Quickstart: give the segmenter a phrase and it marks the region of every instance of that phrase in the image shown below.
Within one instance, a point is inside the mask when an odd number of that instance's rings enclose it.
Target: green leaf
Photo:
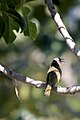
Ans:
[[[30,21],[29,20],[28,29],[29,37],[33,40],[35,40],[37,35],[37,31],[36,24]]]
[[[5,28],[5,23],[2,17],[0,15],[0,38],[1,38],[4,32]]]
[[[36,24],[28,20],[27,21],[27,27],[24,32],[25,37],[26,36],[29,36],[31,38],[29,39],[35,40],[37,36],[37,31]]]
[[[19,29],[19,25],[11,19],[9,19],[9,17],[4,14],[3,15],[5,22],[5,30],[3,36],[4,39],[7,44],[12,43],[16,38],[16,36],[13,31],[14,30],[18,31]]]
[[[25,6],[22,7],[22,12],[24,16],[24,17],[29,16],[30,12],[30,8]]]
[[[21,28],[21,32],[23,32],[26,27],[26,23],[24,18],[16,11],[12,9],[9,9],[5,11],[2,11],[9,17],[19,24],[19,25]]]
[[[25,31],[24,29],[24,34],[25,36],[29,36],[31,38],[29,39],[35,40],[37,35],[37,31],[36,24],[30,21],[29,19],[30,9],[27,7],[22,7],[22,12],[25,18],[27,25]]]

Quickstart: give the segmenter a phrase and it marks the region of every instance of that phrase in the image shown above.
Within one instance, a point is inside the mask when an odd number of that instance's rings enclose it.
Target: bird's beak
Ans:
[[[61,58],[61,62],[65,62],[65,59],[63,58]]]

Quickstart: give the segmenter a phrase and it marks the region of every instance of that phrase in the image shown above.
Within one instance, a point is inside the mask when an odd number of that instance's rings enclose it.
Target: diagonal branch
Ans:
[[[61,18],[58,12],[57,12],[53,3],[52,0],[45,0],[46,3],[50,12],[52,17],[56,24],[58,28],[58,29],[64,38],[69,48],[73,51],[76,56],[80,59],[80,49],[78,48],[77,47],[74,41],[73,40],[73,39],[68,32],[62,20],[61,19]]]
[[[13,80],[15,80],[23,82],[27,84],[29,84],[38,88],[45,89],[46,84],[44,84],[46,83],[38,80],[36,80],[32,79],[21,74],[17,73],[11,69],[7,67],[5,67],[1,65],[0,66],[0,72],[2,73],[6,76],[12,79]],[[64,87],[59,86],[55,86],[53,89],[53,91],[59,94],[73,94],[79,92],[80,92],[80,86]]]

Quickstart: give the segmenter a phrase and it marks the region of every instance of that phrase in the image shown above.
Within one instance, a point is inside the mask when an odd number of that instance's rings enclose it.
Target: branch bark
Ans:
[[[55,6],[52,1],[53,0],[45,0],[46,3],[50,12],[52,17],[56,24],[58,28],[58,29],[64,38],[68,46],[75,55],[80,59],[80,49],[78,48],[73,40],[73,39],[68,32],[62,20],[61,19],[61,18],[58,12],[56,11]]]
[[[21,74],[17,73],[11,69],[7,67],[5,67],[1,65],[0,66],[0,72],[2,73],[13,80],[15,80],[23,82],[27,84],[29,84],[38,88],[45,89],[46,83],[41,81],[32,79]],[[80,86],[64,87],[59,86],[55,86],[53,89],[53,91],[59,94],[74,94],[78,92],[80,92]]]

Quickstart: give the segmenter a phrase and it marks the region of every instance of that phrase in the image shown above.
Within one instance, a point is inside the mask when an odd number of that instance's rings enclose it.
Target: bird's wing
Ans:
[[[54,67],[50,67],[47,73],[47,83],[52,83],[50,84],[54,83],[54,84],[58,82],[59,82],[59,81],[61,77],[61,75],[58,69]]]
[[[47,76],[47,85],[50,84],[48,85],[52,85],[51,86],[56,84],[57,82],[57,76],[55,72],[53,71],[52,71],[48,73]]]

